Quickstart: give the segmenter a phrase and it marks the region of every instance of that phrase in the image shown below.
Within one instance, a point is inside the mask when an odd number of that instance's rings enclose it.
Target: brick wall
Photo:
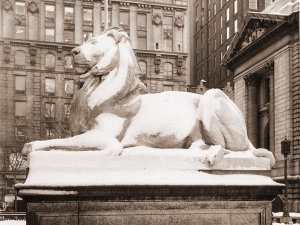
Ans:
[[[287,50],[283,52],[279,55],[274,58],[274,87],[275,91],[274,95],[275,103],[274,109],[275,113],[275,156],[277,160],[283,159],[281,152],[281,141],[286,137],[291,140],[292,138],[292,111],[290,85],[291,85],[289,77],[290,75],[290,52],[287,48]]]
[[[296,42],[293,47],[292,54],[292,69],[293,99],[293,148],[294,154],[296,158],[300,158],[300,62],[299,58],[300,58],[299,42]]]
[[[234,83],[234,100],[237,105],[241,111],[244,118],[247,119],[247,106],[246,102],[247,96],[246,90],[247,91],[245,82],[243,78],[241,76],[235,80]]]

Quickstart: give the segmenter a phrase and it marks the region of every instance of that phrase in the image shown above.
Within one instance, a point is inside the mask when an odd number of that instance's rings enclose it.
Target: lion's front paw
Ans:
[[[229,153],[230,152],[219,145],[214,145],[216,146],[212,146],[207,150],[207,154],[205,158],[204,157],[204,162],[209,164],[211,166],[215,165],[215,164],[221,160],[224,156],[225,155]]]

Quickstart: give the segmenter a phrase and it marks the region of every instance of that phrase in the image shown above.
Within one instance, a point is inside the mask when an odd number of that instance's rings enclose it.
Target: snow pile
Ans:
[[[24,220],[3,220],[5,221],[0,221],[0,225],[26,225],[26,221]]]
[[[263,158],[256,158],[248,152],[242,157],[242,153],[237,152],[233,152],[227,155],[213,166],[208,163],[203,162],[203,151],[180,149],[158,149],[143,147],[135,147],[124,150],[121,156],[106,155],[99,151],[70,152],[66,151],[51,151],[47,152],[43,151],[34,152],[30,154],[30,168],[28,176],[24,186],[78,186],[101,185],[279,185],[269,177],[258,175],[252,175],[246,173],[250,170],[255,171],[270,170],[269,159]],[[209,173],[214,170],[222,170],[229,171],[234,170],[245,171],[238,174],[218,175]]]

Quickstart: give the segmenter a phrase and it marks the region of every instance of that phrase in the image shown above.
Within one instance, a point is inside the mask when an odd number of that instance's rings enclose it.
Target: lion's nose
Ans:
[[[77,47],[73,49],[72,49],[71,53],[74,55],[78,55],[80,53],[80,49]]]

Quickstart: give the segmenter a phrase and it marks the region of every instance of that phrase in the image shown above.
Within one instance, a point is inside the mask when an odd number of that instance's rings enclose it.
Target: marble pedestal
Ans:
[[[27,202],[27,225],[40,225],[123,224],[176,224],[231,225],[249,224],[254,225],[271,225],[271,202],[282,190],[284,186],[273,181],[267,176],[260,174],[269,174],[268,161],[258,158],[258,163],[253,157],[247,164],[248,170],[236,162],[245,162],[245,158],[238,160],[239,156],[233,157],[228,156],[213,166],[202,165],[195,156],[179,157],[175,160],[161,154],[162,158],[135,154],[123,155],[127,162],[122,165],[122,161],[112,162],[113,159],[108,156],[98,158],[98,153],[89,153],[83,157],[82,153],[36,152],[30,156],[29,174],[25,183],[16,185],[18,195]],[[179,162],[184,160],[187,164],[183,166],[174,166],[175,161]],[[165,165],[169,160],[173,162],[169,165]],[[93,160],[100,163],[94,166]],[[154,164],[149,163],[149,159],[153,160]],[[236,173],[234,168],[239,168]],[[233,165],[227,165],[230,161]],[[156,165],[161,165],[158,169]]]

